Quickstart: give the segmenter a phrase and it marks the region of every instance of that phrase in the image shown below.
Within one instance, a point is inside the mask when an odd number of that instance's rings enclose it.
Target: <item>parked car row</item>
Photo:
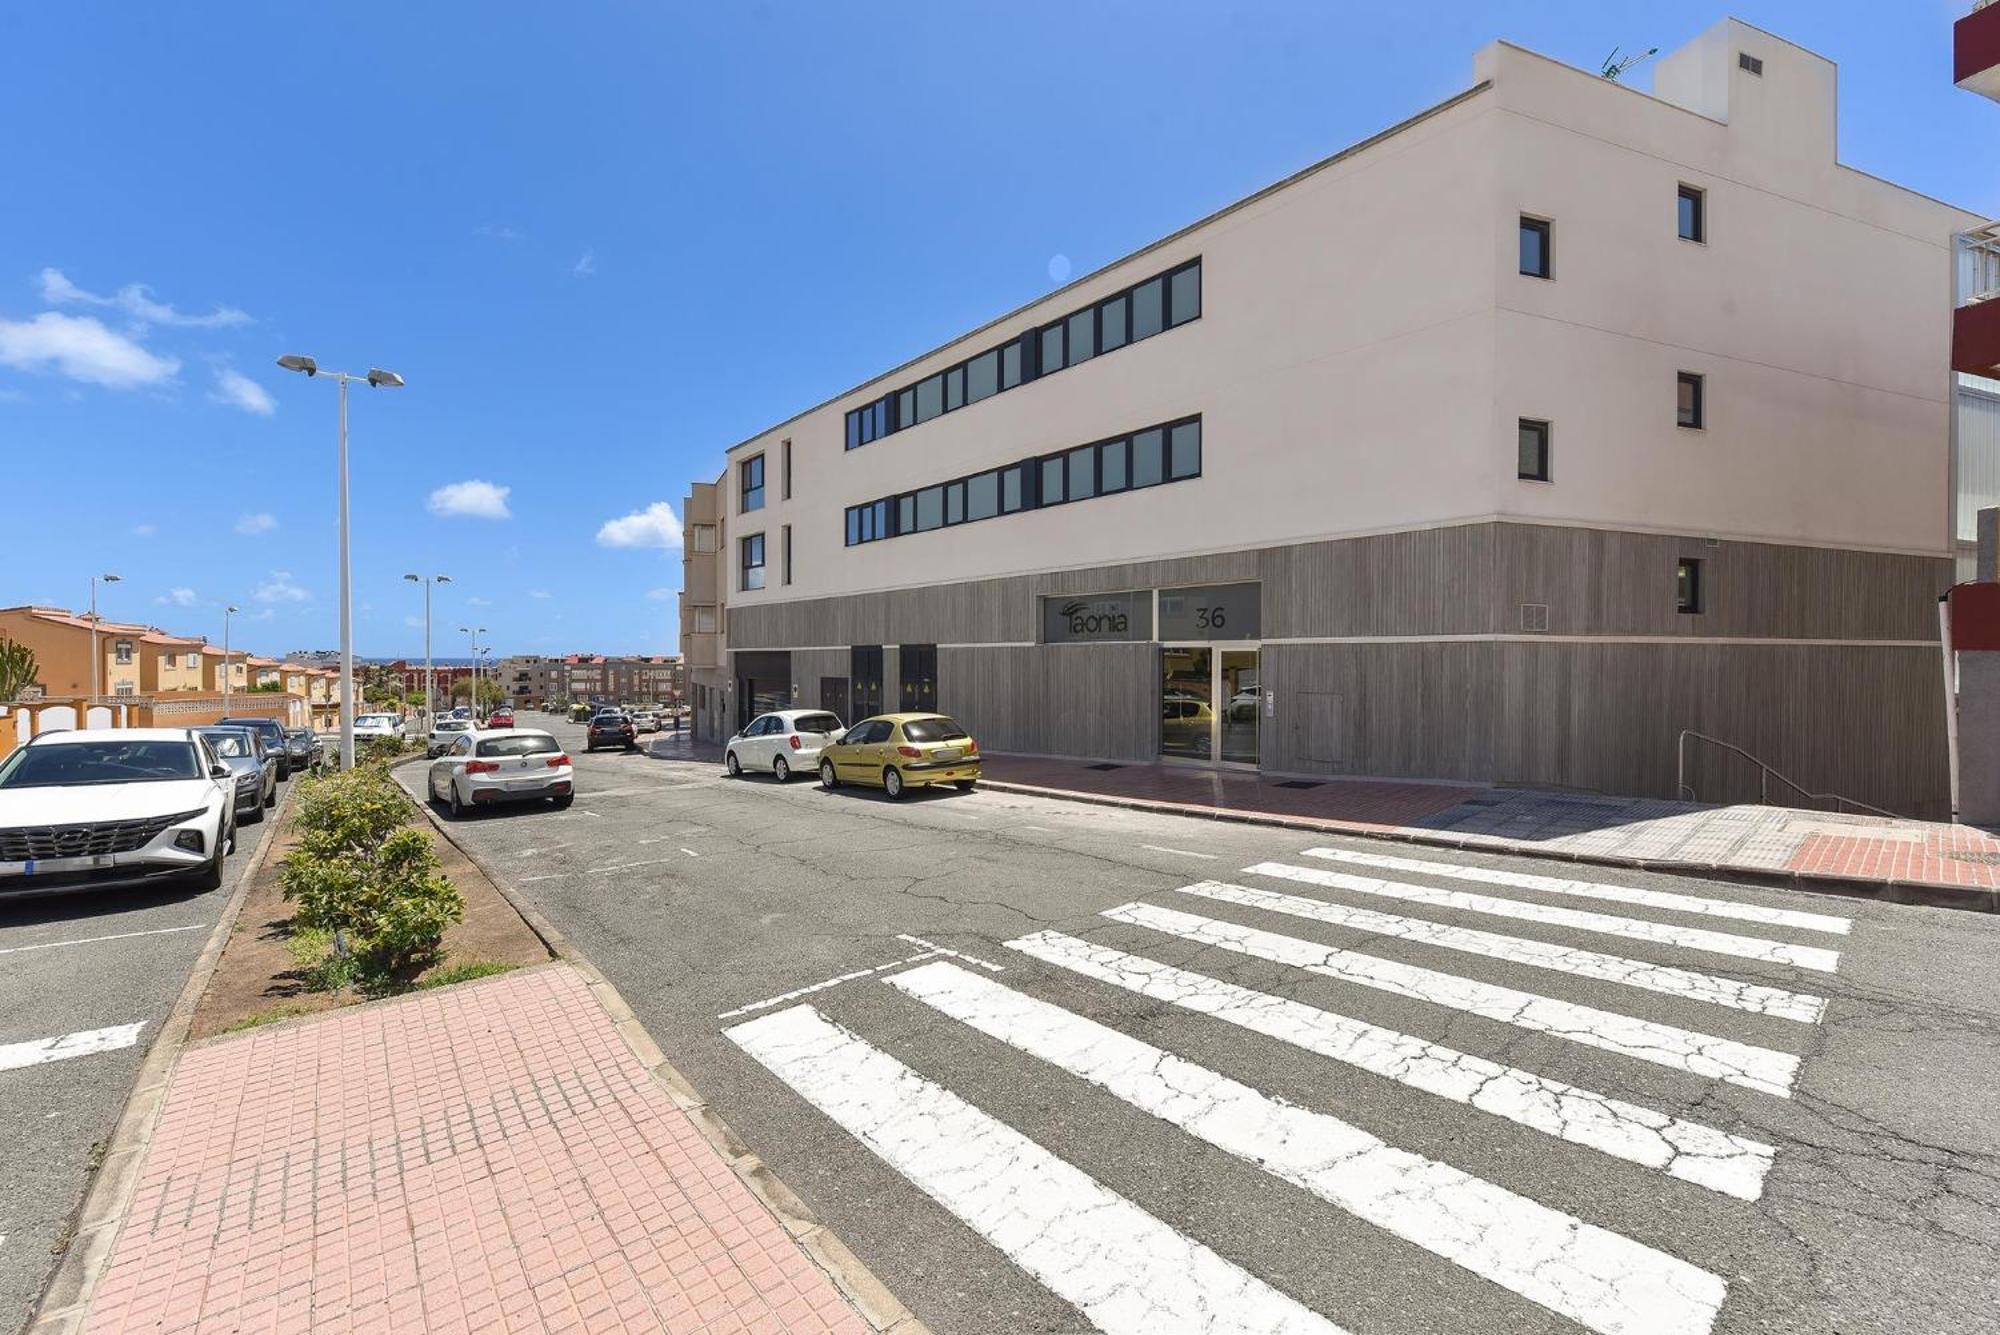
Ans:
[[[725,767],[732,778],[755,772],[772,774],[781,784],[797,773],[817,773],[823,787],[831,790],[848,783],[881,787],[891,799],[900,799],[909,789],[949,784],[964,792],[972,789],[981,777],[978,743],[950,716],[932,713],[898,713],[873,716],[845,729],[836,715],[824,710],[780,710],[757,717],[725,745]]]
[[[220,886],[226,859],[236,848],[238,825],[259,822],[277,801],[282,782],[315,760],[317,739],[307,732],[305,744],[273,719],[235,718],[193,728],[95,729],[50,732],[36,736],[0,760],[0,897],[153,885],[209,890]]]

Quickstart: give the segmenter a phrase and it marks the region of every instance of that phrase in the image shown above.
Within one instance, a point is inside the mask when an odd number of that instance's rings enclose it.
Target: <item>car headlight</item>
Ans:
[[[198,854],[203,853],[206,848],[203,833],[197,829],[184,829],[177,833],[174,840],[174,845],[177,849]]]

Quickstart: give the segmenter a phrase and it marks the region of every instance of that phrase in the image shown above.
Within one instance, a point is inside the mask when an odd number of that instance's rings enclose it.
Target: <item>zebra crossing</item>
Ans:
[[[1395,1305],[1319,1312],[1260,1275],[1259,1256],[1235,1254],[1229,1237],[1195,1236],[1071,1160],[1045,1126],[1036,1139],[952,1088],[951,1062],[908,1047],[905,1030],[869,1032],[887,1006],[999,1051],[1009,1079],[1059,1095],[1055,1081],[1088,1087],[1142,1114],[1150,1135],[1188,1137],[1250,1168],[1270,1192],[1299,1193],[1489,1286],[1496,1313],[1476,1329],[1509,1329],[1506,1303],[1528,1303],[1565,1325],[1610,1335],[1709,1335],[1728,1308],[1730,1267],[1687,1259],[1666,1236],[1641,1237],[1548,1200],[1564,1193],[1493,1180],[1451,1162],[1454,1141],[1399,1146],[1396,1126],[1355,1114],[1363,1093],[1405,1096],[1414,1118],[1449,1106],[1491,1131],[1591,1155],[1630,1192],[1692,1191],[1675,1216],[1694,1218],[1760,1201],[1779,1152],[1758,1124],[1790,1099],[1829,1002],[1808,987],[1837,973],[1851,920],[1833,915],[1371,851],[1316,847],[1103,909],[1094,919],[1011,938],[982,970],[961,958],[913,957],[847,986],[877,990],[864,1006],[831,989],[723,1028],[734,1045],[1100,1331],[1140,1333],[1394,1331]],[[1313,1071],[1313,1099],[1284,1098],[1261,1090],[1242,1034],[1281,1045]],[[1133,1021],[1135,997],[1185,1025],[1209,1027],[1196,1055],[1153,1039],[1188,1031]],[[1738,1093],[1675,1098],[1672,1109],[1632,1093],[1661,1085]],[[1381,1018],[1409,1014],[1409,1033]]]

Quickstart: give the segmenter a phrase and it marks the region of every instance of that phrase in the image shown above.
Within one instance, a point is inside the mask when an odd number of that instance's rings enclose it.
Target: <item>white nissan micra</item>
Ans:
[[[760,715],[726,743],[724,764],[731,777],[739,777],[746,772],[771,773],[780,783],[788,781],[794,773],[813,774],[817,771],[820,748],[843,732],[843,724],[835,714],[822,710],[784,710]]]

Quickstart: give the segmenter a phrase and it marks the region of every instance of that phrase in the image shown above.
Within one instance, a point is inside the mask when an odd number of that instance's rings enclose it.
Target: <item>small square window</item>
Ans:
[[[1523,418],[1518,420],[1518,454],[1517,475],[1521,480],[1550,481],[1550,422]]]
[[[1677,425],[1684,428],[1701,429],[1705,427],[1705,378],[1701,374],[1680,371],[1677,378]]]
[[[1739,52],[1739,68],[1755,76],[1761,77],[1763,70],[1763,62],[1761,58],[1753,56],[1746,52]]]
[[[1523,275],[1547,279],[1552,277],[1552,224],[1546,220],[1531,218],[1524,215],[1519,219],[1519,272]]]
[[[1678,562],[1676,576],[1676,592],[1677,612],[1684,614],[1699,614],[1703,612],[1702,560],[1682,557]]]
[[[1705,191],[1697,187],[1681,184],[1678,190],[1678,234],[1681,239],[1697,242],[1706,242],[1705,213]]]

